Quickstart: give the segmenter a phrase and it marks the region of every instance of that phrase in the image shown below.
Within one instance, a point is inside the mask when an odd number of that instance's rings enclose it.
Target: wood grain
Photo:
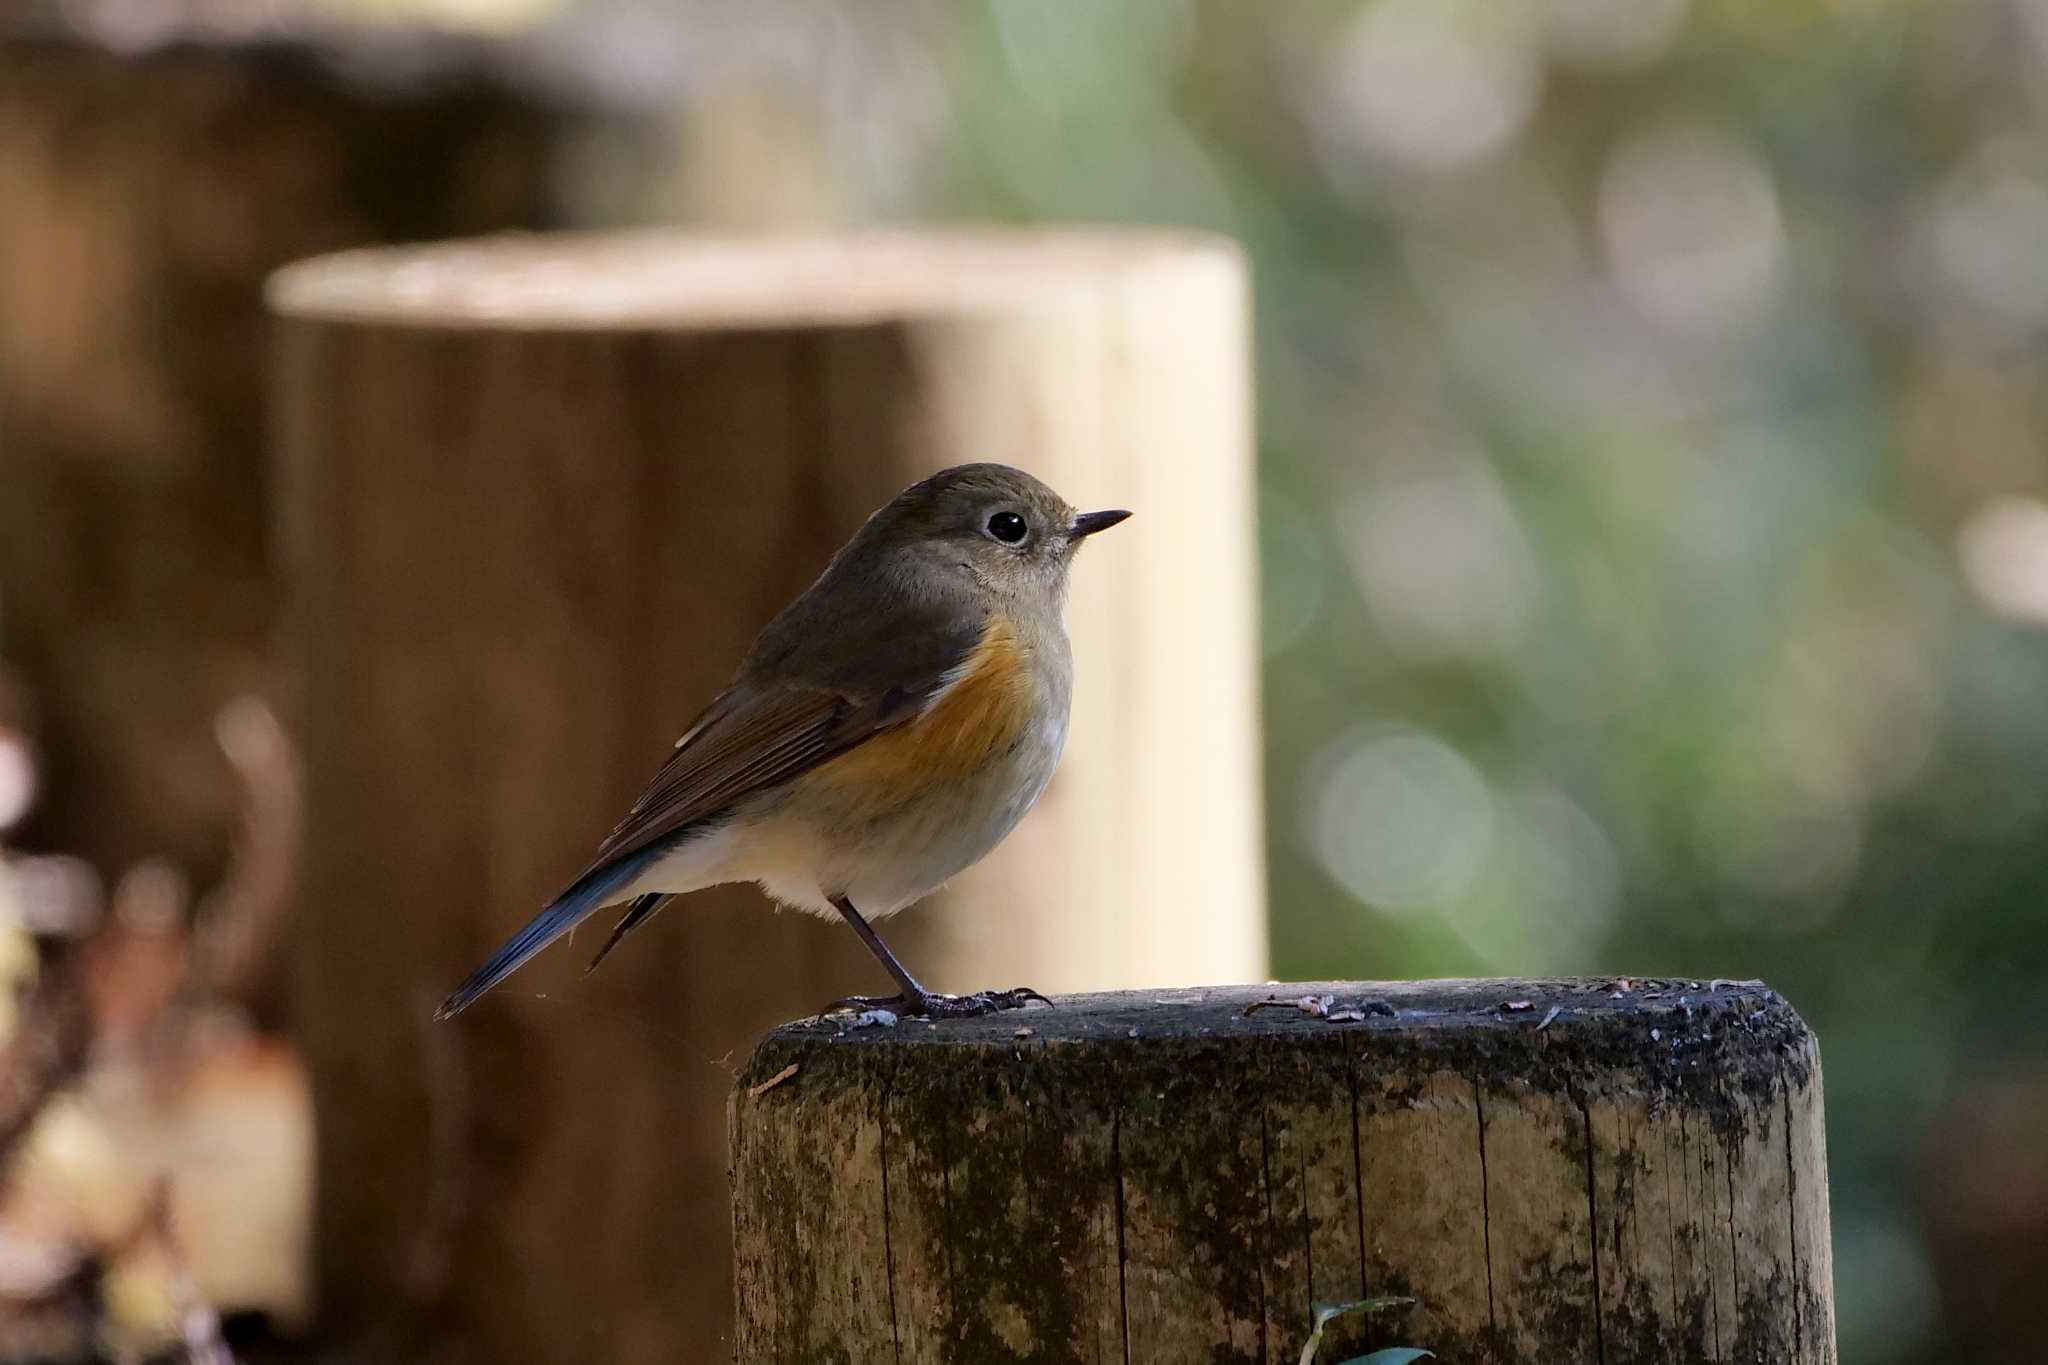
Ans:
[[[1395,1344],[1428,1346],[1445,1362],[1801,1362],[1834,1362],[1824,1162],[1817,1049],[1797,1014],[1761,983],[1560,980],[1318,985],[1066,997],[1056,1008],[975,1021],[849,1030],[829,1019],[784,1027],[762,1042],[731,1097],[740,1365],[881,1361],[1293,1365],[1308,1336],[1311,1304],[1387,1294],[1413,1297],[1413,1306],[1334,1325],[1323,1361]],[[1246,1008],[1273,998],[1312,1001],[1312,1008]],[[759,1095],[748,1086],[789,1071]]]

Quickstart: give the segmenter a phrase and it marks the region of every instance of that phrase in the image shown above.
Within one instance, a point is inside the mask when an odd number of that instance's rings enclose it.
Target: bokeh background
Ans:
[[[263,268],[324,247],[517,225],[679,223],[766,230],[934,219],[1194,225],[1243,242],[1256,278],[1264,672],[1273,966],[1281,977],[1645,972],[1767,979],[1803,1011],[1824,1046],[1842,1360],[1860,1365],[2037,1360],[2048,1336],[2048,10],[2043,0],[1498,0],[708,3],[703,0],[347,0],[172,6],[133,1],[0,8],[0,505],[1,820],[39,934],[106,900],[159,927],[208,886],[246,889],[249,851],[288,841],[291,791],[263,712],[213,713],[267,677],[261,432],[216,421],[261,381],[246,365]],[[297,136],[337,136],[322,109],[373,90],[348,176],[296,186]],[[226,184],[280,176],[303,216],[236,217]],[[247,962],[220,972],[247,1019],[274,1018],[277,986]],[[312,52],[208,84],[252,51]]]

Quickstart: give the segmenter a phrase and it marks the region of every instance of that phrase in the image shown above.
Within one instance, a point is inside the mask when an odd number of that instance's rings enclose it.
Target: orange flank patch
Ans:
[[[831,782],[856,784],[902,782],[908,790],[933,781],[968,777],[1010,746],[1029,722],[1032,696],[1028,671],[1024,666],[1025,649],[1008,623],[998,620],[991,623],[962,666],[958,678],[923,715],[906,724],[889,729],[817,769],[811,776]]]

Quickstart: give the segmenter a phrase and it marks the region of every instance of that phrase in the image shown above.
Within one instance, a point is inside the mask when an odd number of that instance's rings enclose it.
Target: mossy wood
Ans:
[[[675,233],[534,236],[349,253],[292,267],[276,278],[280,544],[291,572],[290,660],[307,773],[305,888],[293,926],[294,1019],[314,1073],[319,1123],[318,1281],[328,1326],[371,1343],[365,1358],[453,1362],[705,1360],[725,1353],[730,1324],[722,1059],[776,1021],[888,983],[844,926],[774,913],[751,887],[706,892],[671,905],[586,980],[580,975],[611,919],[598,919],[451,1024],[429,1024],[433,1004],[580,869],[774,611],[806,586],[868,513],[914,479],[963,459],[1028,467],[1084,506],[1132,506],[1139,518],[1083,555],[1068,616],[1076,659],[1075,710],[1065,763],[1036,810],[991,858],[885,932],[936,990],[1027,984],[1048,990],[1259,973],[1263,959],[1243,265],[1229,243],[1187,234],[1051,231],[720,240]]]
[[[969,1021],[848,1030],[825,1020],[783,1027],[759,1046],[731,1099],[739,1365],[1294,1364],[1310,1332],[1311,1304],[1398,1294],[1413,1305],[1338,1319],[1318,1356],[1327,1365],[1384,1345],[1426,1346],[1445,1362],[1831,1365],[1835,1358],[1820,1074],[1815,1039],[1785,1001],[1757,983],[1584,980],[1300,985],[1068,997],[1052,1008]]]

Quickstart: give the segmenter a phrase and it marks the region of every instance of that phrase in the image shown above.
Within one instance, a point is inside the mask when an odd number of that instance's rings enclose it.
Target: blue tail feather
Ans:
[[[459,1013],[600,907],[613,901],[658,855],[658,850],[648,849],[591,870],[548,905],[457,988],[435,1011],[434,1018],[441,1021]]]

